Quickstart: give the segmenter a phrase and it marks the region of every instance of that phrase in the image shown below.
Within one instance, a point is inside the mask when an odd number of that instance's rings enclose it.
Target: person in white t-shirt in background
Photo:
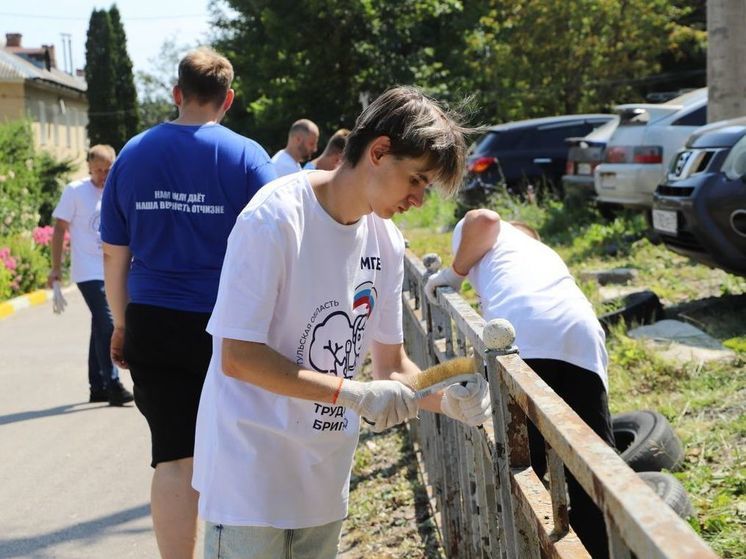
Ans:
[[[435,293],[437,287],[448,286],[458,292],[466,276],[479,297],[484,319],[506,318],[515,328],[517,346],[524,361],[605,441],[613,448],[614,442],[608,405],[607,356],[604,331],[596,317],[591,304],[579,288],[559,255],[541,242],[535,230],[525,224],[502,221],[496,212],[486,209],[470,210],[456,226],[452,238],[453,264],[431,276],[426,283],[426,292],[430,302],[436,304]],[[608,556],[604,517],[567,470],[567,480],[570,499],[570,523],[594,559]],[[537,429],[529,422],[529,442],[532,467],[541,479],[547,470],[544,441]]]
[[[321,155],[303,166],[303,170],[334,170],[341,164],[347,137],[351,131],[343,128],[336,131],[329,140],[324,150]]]
[[[467,131],[440,105],[413,87],[398,87],[385,92],[363,111],[348,138],[342,164],[337,170],[300,173],[277,179],[262,188],[239,216],[228,241],[216,303],[207,329],[213,335],[213,354],[203,388],[197,420],[193,485],[199,493],[199,516],[205,520],[205,557],[211,559],[294,557],[335,558],[342,522],[346,516],[351,466],[362,416],[379,432],[417,416],[419,408],[443,413],[474,427],[491,416],[488,387],[484,378],[417,400],[409,379],[421,372],[404,352],[402,323],[403,237],[389,217],[422,204],[427,186],[437,184],[448,194],[456,190],[464,167]],[[353,380],[371,350],[373,382]]]
[[[71,248],[71,278],[77,285],[92,314],[88,362],[89,402],[107,402],[115,407],[133,401],[133,395],[121,385],[117,369],[112,362],[110,354],[110,342],[113,329],[113,322],[104,289],[103,254],[99,229],[101,202],[105,181],[115,158],[115,151],[110,145],[94,145],[88,150],[87,160],[90,176],[86,179],[70,183],[65,189],[52,215],[55,220],[51,247],[52,265],[48,280],[49,288],[61,280],[62,253],[65,234],[69,231]]]
[[[301,171],[301,162],[308,161],[317,150],[318,146],[319,132],[318,126],[310,120],[306,119],[300,119],[293,123],[289,131],[287,143],[286,147],[278,151],[271,159],[278,177]]]

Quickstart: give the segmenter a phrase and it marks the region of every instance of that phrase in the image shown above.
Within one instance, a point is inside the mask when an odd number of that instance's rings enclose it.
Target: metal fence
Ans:
[[[409,423],[436,515],[447,557],[452,558],[584,558],[590,556],[569,526],[564,466],[568,469],[605,515],[611,559],[630,559],[633,552],[639,559],[706,559],[718,557],[652,490],[516,354],[505,354],[496,347],[488,348],[483,339],[484,320],[461,297],[450,290],[439,290],[438,298],[443,307],[430,306],[422,294],[427,268],[409,251],[405,257],[404,302],[404,333],[408,354],[422,369],[459,355],[473,354],[477,365],[487,374],[493,405],[493,422],[471,429],[442,415],[423,412],[419,421]],[[547,440],[548,488],[530,467],[526,421],[527,416]]]

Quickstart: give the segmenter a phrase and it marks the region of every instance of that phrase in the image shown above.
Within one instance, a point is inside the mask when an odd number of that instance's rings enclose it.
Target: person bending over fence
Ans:
[[[485,320],[504,317],[514,325],[516,332],[516,343],[524,360],[605,442],[615,447],[607,397],[607,356],[604,333],[590,303],[577,286],[561,258],[549,247],[541,243],[535,230],[522,223],[505,223],[494,210],[479,209],[469,211],[456,227],[452,236],[453,264],[431,276],[426,283],[426,292],[430,302],[436,304],[435,291],[438,286],[449,286],[458,292],[463,281],[467,277],[479,297]],[[566,472],[570,505],[569,522],[593,558],[606,558],[608,554],[605,526],[602,514],[571,474]],[[530,421],[528,425],[531,464],[539,478],[544,477],[547,468],[543,437]]]

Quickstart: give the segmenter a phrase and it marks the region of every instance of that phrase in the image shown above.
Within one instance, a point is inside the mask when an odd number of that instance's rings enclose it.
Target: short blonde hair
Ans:
[[[234,77],[233,67],[229,60],[208,47],[200,47],[184,55],[178,66],[178,85],[185,100],[195,100],[201,105],[210,103],[217,106],[221,105],[224,101]]]
[[[87,152],[86,161],[103,160],[113,163],[116,157],[116,152],[112,146],[104,144],[97,144],[90,147]]]

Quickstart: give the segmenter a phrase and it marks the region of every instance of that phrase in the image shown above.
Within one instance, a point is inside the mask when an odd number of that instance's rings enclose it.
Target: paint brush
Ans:
[[[444,362],[426,369],[420,374],[415,376],[412,381],[412,387],[415,391],[417,400],[423,398],[453,384],[461,382],[476,381],[478,374],[475,370],[474,361],[471,357],[459,357]]]

